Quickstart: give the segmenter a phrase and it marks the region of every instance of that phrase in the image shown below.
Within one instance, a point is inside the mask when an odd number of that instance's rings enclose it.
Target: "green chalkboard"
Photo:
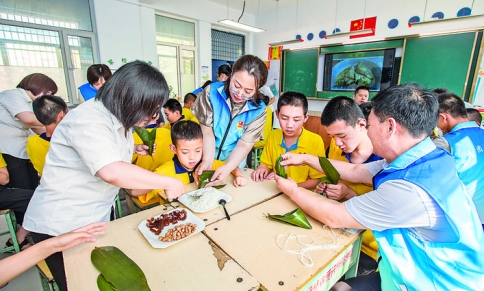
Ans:
[[[313,49],[292,51],[284,51],[283,60],[283,92],[288,91],[297,91],[302,93],[309,97],[316,97],[317,83],[318,60],[319,58],[318,48]]]
[[[424,86],[430,89],[439,88],[447,88],[452,92],[462,97],[464,93],[467,80],[467,76],[472,58],[472,53],[476,36],[476,32],[454,34],[430,37],[407,39],[403,56],[403,60],[400,83],[415,82]]]

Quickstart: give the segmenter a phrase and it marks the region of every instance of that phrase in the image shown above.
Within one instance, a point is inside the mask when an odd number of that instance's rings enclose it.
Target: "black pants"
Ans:
[[[45,259],[46,263],[50,270],[58,286],[60,291],[67,291],[67,285],[65,272],[64,267],[63,255],[61,251],[53,254]],[[31,232],[30,234],[33,242],[38,243],[47,239],[51,238],[52,236],[45,234]]]
[[[374,272],[367,275],[355,277],[342,281],[336,283],[329,291],[381,291],[381,280],[379,272]]]
[[[12,188],[5,188],[1,187],[0,190],[0,209],[10,209],[14,211],[17,222],[17,224],[22,224],[27,207],[32,196],[34,192],[33,190],[22,189]]]
[[[7,169],[9,173],[10,181],[6,186],[8,188],[15,188],[35,190],[39,183],[39,179],[38,174],[29,159],[22,159],[6,154],[2,154],[4,159],[7,164]]]

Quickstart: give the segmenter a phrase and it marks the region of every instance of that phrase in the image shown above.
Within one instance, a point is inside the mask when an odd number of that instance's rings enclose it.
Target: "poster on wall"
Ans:
[[[281,51],[282,53],[283,46],[269,46],[268,56],[268,60],[280,60],[281,56]]]
[[[202,80],[201,84],[203,84],[210,79],[209,76],[209,66],[201,66],[201,82]]]

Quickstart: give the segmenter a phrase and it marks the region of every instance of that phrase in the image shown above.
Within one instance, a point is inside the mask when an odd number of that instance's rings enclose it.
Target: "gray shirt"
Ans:
[[[455,235],[446,219],[442,210],[429,194],[418,186],[410,182],[402,180],[391,180],[383,183],[375,190],[363,195],[355,197],[345,202],[345,206],[352,217],[367,228],[372,230],[379,231],[394,228],[409,228],[415,234],[424,240],[439,241],[447,241],[455,239]],[[388,165],[385,159],[365,164],[368,171],[374,176]]]

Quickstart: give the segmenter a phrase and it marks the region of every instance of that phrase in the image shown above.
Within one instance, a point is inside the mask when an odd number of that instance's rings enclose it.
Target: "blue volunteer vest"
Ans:
[[[466,187],[467,192],[472,199],[475,205],[482,225],[484,222],[484,180],[482,176],[484,172],[484,130],[477,126],[474,121],[459,123],[448,133],[443,136],[449,143],[456,165],[457,172],[459,177]]]
[[[229,156],[232,150],[235,148],[236,144],[245,131],[246,125],[252,122],[256,118],[262,114],[265,109],[265,106],[262,101],[259,102],[259,106],[253,105],[252,102],[247,102],[243,110],[236,116],[232,120],[231,115],[231,110],[229,107],[226,93],[224,89],[224,82],[218,82],[210,84],[210,94],[209,98],[213,111],[213,128],[214,132],[216,149],[215,154],[215,159],[225,161]]]
[[[418,237],[417,233],[407,228],[390,229],[382,231],[372,231],[378,243],[381,259],[379,266],[382,281],[381,290],[484,290],[484,235],[476,211],[461,182],[456,176],[453,159],[450,154],[441,149],[435,149],[429,153],[419,158],[412,154],[405,153],[399,157],[399,164],[404,161],[405,166],[401,167],[393,163],[374,177],[374,187],[377,188],[386,181],[393,180],[404,180],[412,183],[420,187],[429,194],[442,209],[454,229],[458,242],[435,242],[425,241]],[[422,142],[428,143],[428,139]]]

